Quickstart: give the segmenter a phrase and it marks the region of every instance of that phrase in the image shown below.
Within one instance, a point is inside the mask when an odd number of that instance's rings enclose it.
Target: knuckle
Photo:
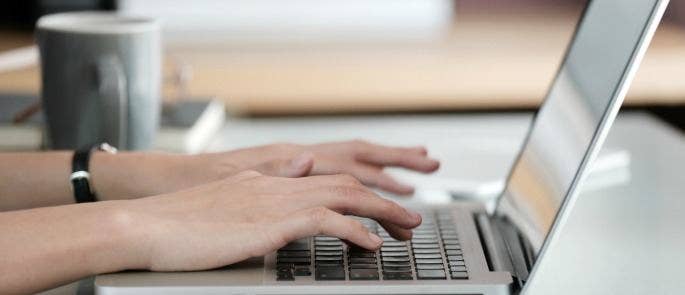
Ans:
[[[317,225],[321,225],[328,217],[330,213],[330,210],[325,207],[321,206],[320,207],[316,207],[310,210],[310,212],[309,216],[312,222]]]
[[[262,175],[259,171],[253,170],[245,170],[240,172],[235,176],[250,178],[262,176]]]
[[[344,185],[357,186],[361,185],[361,184],[358,179],[351,175],[347,174],[341,174],[337,176],[338,182]]]
[[[401,210],[401,208],[397,203],[384,199],[382,199],[382,201],[380,205],[381,208],[379,208],[385,212],[392,213],[399,211],[397,210]]]
[[[337,185],[339,186],[334,186],[330,188],[332,194],[337,196],[341,196],[347,198],[354,198],[361,194],[362,190],[357,186],[351,185]]]

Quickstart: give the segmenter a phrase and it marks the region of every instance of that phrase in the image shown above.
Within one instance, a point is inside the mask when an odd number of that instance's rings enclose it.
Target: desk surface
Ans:
[[[685,281],[682,277],[685,260],[685,233],[682,229],[685,221],[685,136],[652,116],[642,113],[620,114],[607,140],[605,148],[628,150],[631,161],[627,180],[611,186],[582,191],[574,211],[562,233],[558,247],[550,250],[547,262],[540,270],[540,280],[535,282],[532,294],[673,294],[685,291]],[[281,141],[308,143],[329,140],[364,138],[383,143],[413,145],[421,142],[429,147],[429,151],[444,162],[438,176],[461,177],[472,177],[479,164],[490,170],[477,172],[477,179],[504,177],[515,154],[515,149],[521,142],[530,119],[530,115],[503,115],[472,115],[353,117],[273,119],[242,119],[229,121],[221,136],[213,143],[212,148],[218,150]],[[493,163],[488,154],[496,153],[498,163]],[[469,149],[474,143],[482,149]]]

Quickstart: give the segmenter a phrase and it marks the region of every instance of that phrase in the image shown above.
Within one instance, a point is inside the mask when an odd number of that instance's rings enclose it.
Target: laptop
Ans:
[[[212,294],[508,294],[525,293],[536,277],[536,272],[545,261],[547,249],[556,247],[558,236],[572,210],[574,202],[591,163],[600,149],[669,0],[590,0],[587,5],[565,57],[544,102],[532,122],[526,139],[493,211],[488,211],[482,203],[460,201],[437,207],[427,205],[414,208],[422,213],[424,222],[414,230],[412,241],[396,241],[373,220],[361,219],[366,226],[385,240],[382,249],[369,251],[328,236],[317,236],[294,241],[274,253],[210,271],[169,273],[133,271],[96,276],[95,289],[100,294],[136,294],[140,293],[173,294],[203,293]]]

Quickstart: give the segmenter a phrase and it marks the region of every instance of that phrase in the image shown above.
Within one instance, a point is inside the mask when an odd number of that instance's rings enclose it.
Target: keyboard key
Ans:
[[[438,243],[438,239],[436,238],[434,239],[413,239],[411,240],[412,244],[436,244]]]
[[[411,266],[410,262],[406,261],[408,262],[383,262],[382,264],[385,268],[385,266],[394,267],[409,267]]]
[[[417,264],[416,267],[416,269],[420,270],[437,269],[443,270],[444,268],[445,267],[441,264]]]
[[[294,277],[291,271],[289,270],[287,271],[278,271],[276,277],[277,281],[294,281]]]
[[[362,258],[350,257],[348,261],[349,261],[350,265],[351,263],[360,264],[375,264],[376,262],[376,258]]]
[[[442,239],[458,239],[458,236],[455,234],[444,234],[440,237],[442,237]]]
[[[407,247],[405,246],[400,246],[388,247],[384,246],[382,247],[381,248],[381,252],[396,252],[407,251]]]
[[[318,280],[345,280],[345,273],[344,268],[340,267],[341,268],[323,267],[318,267],[315,271],[315,279]]]
[[[326,236],[317,236],[313,238],[315,239],[313,240],[318,241],[342,241],[339,238]]]
[[[316,265],[317,269],[319,267],[335,267],[333,268],[343,267],[343,265],[342,261],[327,261],[323,262],[317,261],[315,265]]]
[[[438,248],[434,249],[414,249],[413,252],[415,254],[437,254],[441,253],[440,249],[436,249]]]
[[[343,255],[343,251],[317,251],[315,252],[316,256],[341,256]]]
[[[411,272],[411,267],[409,266],[403,267],[399,267],[385,266],[384,264],[383,269],[383,271],[386,272]]]
[[[439,245],[437,244],[414,244],[413,243],[412,248],[417,249],[439,249]]]
[[[444,246],[445,250],[461,250],[461,245],[456,245],[456,244],[454,245],[446,245]]]
[[[465,266],[465,262],[463,261],[449,261],[449,265],[452,267],[453,266]]]
[[[343,250],[343,246],[342,245],[340,246],[315,246],[315,250],[318,251],[341,251]]]
[[[454,239],[445,239],[444,241],[443,239],[443,244],[446,245],[456,245],[460,244],[458,240]]]
[[[413,278],[411,272],[385,272],[384,270],[383,275],[383,279],[386,280],[412,280]]]
[[[352,263],[354,264],[350,264],[349,267],[351,269],[377,269],[377,264],[360,264]]]
[[[296,265],[308,265],[312,262],[311,261],[310,257],[286,257],[282,258],[278,258],[277,261],[279,263],[290,263]]]
[[[412,238],[415,239],[436,239],[439,237],[435,234],[431,233],[427,233],[422,234],[414,234]]]
[[[446,279],[446,275],[444,270],[419,270],[418,269],[417,274],[418,279]]]
[[[384,257],[383,260],[384,264],[386,262],[409,262],[409,257],[407,256],[403,257]]]
[[[307,251],[279,251],[277,252],[277,256],[278,258],[289,257],[310,257],[311,255],[311,251],[305,250]]]
[[[385,258],[386,257],[401,257],[408,256],[409,254],[409,253],[405,251],[406,252],[383,252],[382,251],[381,256]]]
[[[388,242],[384,242],[382,246],[385,247],[405,246],[406,248],[407,244],[407,243],[403,241],[390,241]]]
[[[342,261],[343,259],[343,257],[341,256],[319,256],[318,254],[315,258],[316,261]]]
[[[468,273],[466,272],[451,272],[451,278],[454,279],[468,279]]]
[[[456,272],[466,272],[467,270],[465,266],[453,266],[455,267],[450,267],[450,270]]]
[[[369,250],[356,246],[352,246],[348,247],[348,252],[351,253],[375,253],[375,251]]]
[[[443,260],[441,259],[415,259],[415,263],[418,264],[443,264]]]
[[[413,232],[415,234],[421,235],[426,234],[430,234],[435,235],[437,233],[435,229],[433,228],[429,229],[414,229]]]
[[[295,276],[310,276],[311,274],[310,268],[308,267],[296,267],[293,272]]]
[[[280,249],[282,251],[295,251],[310,250],[310,246],[309,239],[305,238],[306,239],[301,239],[293,241],[289,243],[285,246]]]
[[[379,278],[379,274],[377,270],[375,269],[351,269],[349,273],[350,280],[378,280]]]
[[[447,260],[450,261],[462,261],[464,260],[462,255],[449,255],[448,257],[447,255]]]
[[[371,258],[376,257],[376,253],[374,252],[358,252],[354,253],[349,253],[349,256],[353,258]]]
[[[462,250],[446,250],[445,253],[447,255],[463,255],[463,254]]]
[[[414,256],[415,259],[442,259],[442,256],[439,254],[423,254],[415,253]]]

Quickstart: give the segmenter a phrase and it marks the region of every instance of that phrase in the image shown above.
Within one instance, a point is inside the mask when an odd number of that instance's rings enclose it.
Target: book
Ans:
[[[164,107],[162,113],[159,131],[155,138],[152,150],[193,154],[203,152],[219,130],[223,127],[226,118],[224,102],[211,98],[203,99],[193,98],[192,100],[178,102]],[[15,115],[33,104],[38,100],[35,96],[18,94],[0,94],[0,151],[34,151],[42,149],[44,132],[44,117],[42,112],[37,112],[20,123],[13,123]]]

